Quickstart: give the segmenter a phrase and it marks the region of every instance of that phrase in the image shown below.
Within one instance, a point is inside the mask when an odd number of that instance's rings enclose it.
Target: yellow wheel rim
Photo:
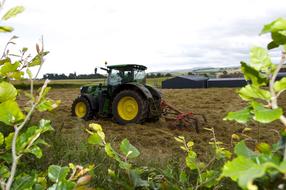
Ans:
[[[85,103],[83,102],[78,102],[75,107],[75,113],[78,118],[81,118],[85,116],[87,112],[87,108]]]
[[[117,109],[119,116],[123,119],[127,121],[130,121],[134,119],[137,115],[139,110],[138,109],[138,104],[136,100],[132,97],[128,96],[121,98],[119,102],[118,103]]]

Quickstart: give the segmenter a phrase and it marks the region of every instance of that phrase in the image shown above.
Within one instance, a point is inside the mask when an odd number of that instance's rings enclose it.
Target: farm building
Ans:
[[[162,88],[169,89],[174,89],[191,88],[207,88],[207,82],[208,78],[207,77],[195,76],[178,76],[173,78],[165,80],[162,83]]]
[[[209,88],[214,87],[242,87],[246,85],[247,85],[247,81],[243,78],[220,78],[218,79],[209,79],[207,83],[207,87]]]
[[[286,77],[286,72],[279,72],[276,78],[276,80],[279,80],[283,78],[284,77]]]

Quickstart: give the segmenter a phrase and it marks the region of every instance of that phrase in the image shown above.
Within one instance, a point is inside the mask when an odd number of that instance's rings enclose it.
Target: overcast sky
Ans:
[[[13,35],[19,36],[18,47],[25,46],[35,49],[34,45],[43,34],[45,43],[45,48],[51,52],[46,58],[42,73],[92,73],[95,67],[104,66],[105,60],[110,64],[143,64],[147,66],[149,71],[184,69],[198,67],[213,67],[238,66],[241,60],[247,60],[250,47],[257,45],[264,46],[269,40],[268,36],[258,36],[263,25],[279,17],[286,17],[286,0],[280,0],[157,0],[83,0],[79,1],[71,0],[6,0],[5,11],[15,5],[22,5],[26,8],[25,12],[5,23],[15,27],[13,34],[0,34],[1,46]],[[273,52],[274,62],[279,57],[279,52]]]

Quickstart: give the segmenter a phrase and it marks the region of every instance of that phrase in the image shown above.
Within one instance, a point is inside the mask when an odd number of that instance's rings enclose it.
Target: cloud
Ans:
[[[26,8],[25,13],[7,23],[16,27],[15,34],[21,37],[18,41],[19,46],[25,45],[33,48],[38,39],[43,35],[45,40],[45,48],[51,52],[47,59],[43,72],[69,73],[73,72],[82,73],[91,73],[95,66],[103,66],[105,61],[111,64],[144,64],[152,71],[180,69],[204,66],[228,66],[239,65],[240,60],[247,60],[250,47],[254,45],[265,46],[269,40],[268,36],[257,36],[264,24],[270,22],[278,17],[286,17],[286,5],[283,0],[252,0],[237,0],[233,1],[225,0],[202,0],[198,1],[186,0],[120,0],[107,0],[103,1],[97,0],[84,0],[80,2],[73,0],[9,0],[7,4],[7,8],[17,4],[23,4]],[[280,55],[277,51],[272,54],[276,61]],[[0,36],[1,43],[8,38]]]

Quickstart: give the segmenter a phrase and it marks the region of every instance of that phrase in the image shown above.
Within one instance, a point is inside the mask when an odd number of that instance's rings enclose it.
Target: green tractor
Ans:
[[[97,85],[90,85],[81,87],[79,96],[74,101],[72,105],[72,115],[85,120],[89,120],[93,118],[97,118],[101,117],[112,118],[119,124],[137,123],[142,123],[149,120],[151,121],[155,121],[159,119],[161,115],[161,110],[160,106],[161,100],[161,95],[158,90],[150,86],[146,85],[146,76],[145,71],[147,67],[140,65],[133,64],[131,65],[119,65],[107,66],[107,68],[100,68],[106,70],[108,74],[106,86],[101,84]]]

